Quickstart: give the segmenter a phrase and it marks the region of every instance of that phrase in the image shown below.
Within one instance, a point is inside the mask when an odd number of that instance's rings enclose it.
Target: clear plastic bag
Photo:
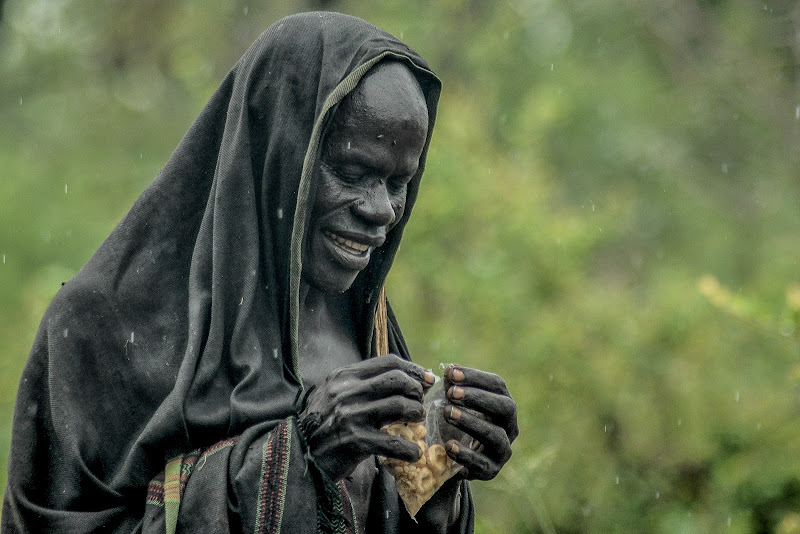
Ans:
[[[454,439],[468,447],[472,445],[472,438],[454,427],[445,421],[443,410],[447,403],[443,379],[437,379],[436,383],[426,392],[423,402],[426,412],[425,423],[396,423],[386,426],[382,430],[393,435],[397,435],[414,442],[422,449],[423,453],[418,461],[411,463],[389,458],[380,458],[382,465],[386,466],[395,479],[397,490],[410,515],[414,517],[425,502],[429,500],[442,485],[459,471],[463,467],[448,456],[444,447],[445,443]]]

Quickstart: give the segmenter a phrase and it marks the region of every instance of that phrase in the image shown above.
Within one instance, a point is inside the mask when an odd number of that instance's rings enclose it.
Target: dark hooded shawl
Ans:
[[[352,511],[343,484],[339,496],[325,491],[305,449],[297,418],[305,398],[297,357],[298,307],[302,243],[315,192],[314,170],[324,132],[340,101],[376,63],[389,59],[405,62],[420,81],[429,111],[429,143],[441,84],[423,59],[396,38],[359,19],[334,13],[307,13],[282,19],[265,31],[227,75],[160,173],[89,261],[57,294],[43,319],[20,384],[14,419],[8,482],[2,514],[2,532],[159,532],[179,530],[194,532],[343,532],[352,528]],[[418,173],[409,185],[406,213],[350,289],[359,345],[366,358],[375,354],[372,332],[376,303],[416,197],[428,142]],[[395,532],[413,528],[386,472],[379,470],[374,486],[367,531]],[[409,357],[395,319],[389,314],[390,349]],[[464,483],[460,531],[471,530],[472,512],[468,486]]]

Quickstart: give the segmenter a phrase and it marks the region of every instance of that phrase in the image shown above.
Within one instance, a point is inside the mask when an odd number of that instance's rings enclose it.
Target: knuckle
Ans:
[[[478,463],[478,473],[481,480],[489,480],[493,478],[497,474],[497,470],[494,467],[493,463],[483,456],[480,456],[480,459]]]
[[[504,447],[500,456],[500,463],[503,464],[507,463],[510,459],[513,453],[512,449],[510,447]]]
[[[508,421],[515,427],[517,423],[517,409],[516,404],[510,399],[505,400],[505,412],[507,416]]]
[[[519,429],[516,423],[516,421],[513,426],[507,433],[509,441],[512,442],[518,437],[519,433]]]
[[[413,417],[416,421],[423,417],[423,405],[419,402],[410,401],[410,406],[408,410],[409,415]]]
[[[392,406],[396,407],[399,415],[408,416],[421,416],[423,412],[423,406],[420,402],[403,397],[401,397],[396,401],[392,401]]]
[[[397,368],[401,366],[403,361],[399,356],[393,353],[389,353],[383,357],[382,366],[385,366],[387,368]]]
[[[393,388],[403,383],[404,379],[406,375],[401,370],[397,369],[391,369],[384,375],[383,379],[387,381]]]
[[[335,388],[335,384],[336,384],[344,380],[347,372],[346,368],[339,367],[330,372],[327,377],[326,382],[329,388]]]
[[[343,426],[350,420],[351,410],[346,406],[338,403],[333,407],[332,419],[335,425],[339,426]]]
[[[330,378],[334,380],[342,377],[346,371],[343,367],[339,367],[330,372]]]

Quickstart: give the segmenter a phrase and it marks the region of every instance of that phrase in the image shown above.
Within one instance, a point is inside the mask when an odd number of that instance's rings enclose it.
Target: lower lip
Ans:
[[[371,255],[371,247],[363,253],[359,253],[339,244],[326,234],[322,233],[327,247],[336,261],[344,267],[351,270],[361,271],[368,265]]]

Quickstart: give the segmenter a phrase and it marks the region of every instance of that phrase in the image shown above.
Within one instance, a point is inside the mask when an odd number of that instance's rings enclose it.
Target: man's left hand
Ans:
[[[489,480],[494,478],[510,457],[512,453],[511,444],[518,434],[517,413],[516,404],[510,395],[503,379],[496,374],[457,365],[449,365],[445,371],[445,381],[446,395],[450,404],[444,408],[444,414],[447,421],[474,438],[473,447],[468,447],[452,439],[445,444],[448,455],[466,469],[464,476],[469,479]]]

